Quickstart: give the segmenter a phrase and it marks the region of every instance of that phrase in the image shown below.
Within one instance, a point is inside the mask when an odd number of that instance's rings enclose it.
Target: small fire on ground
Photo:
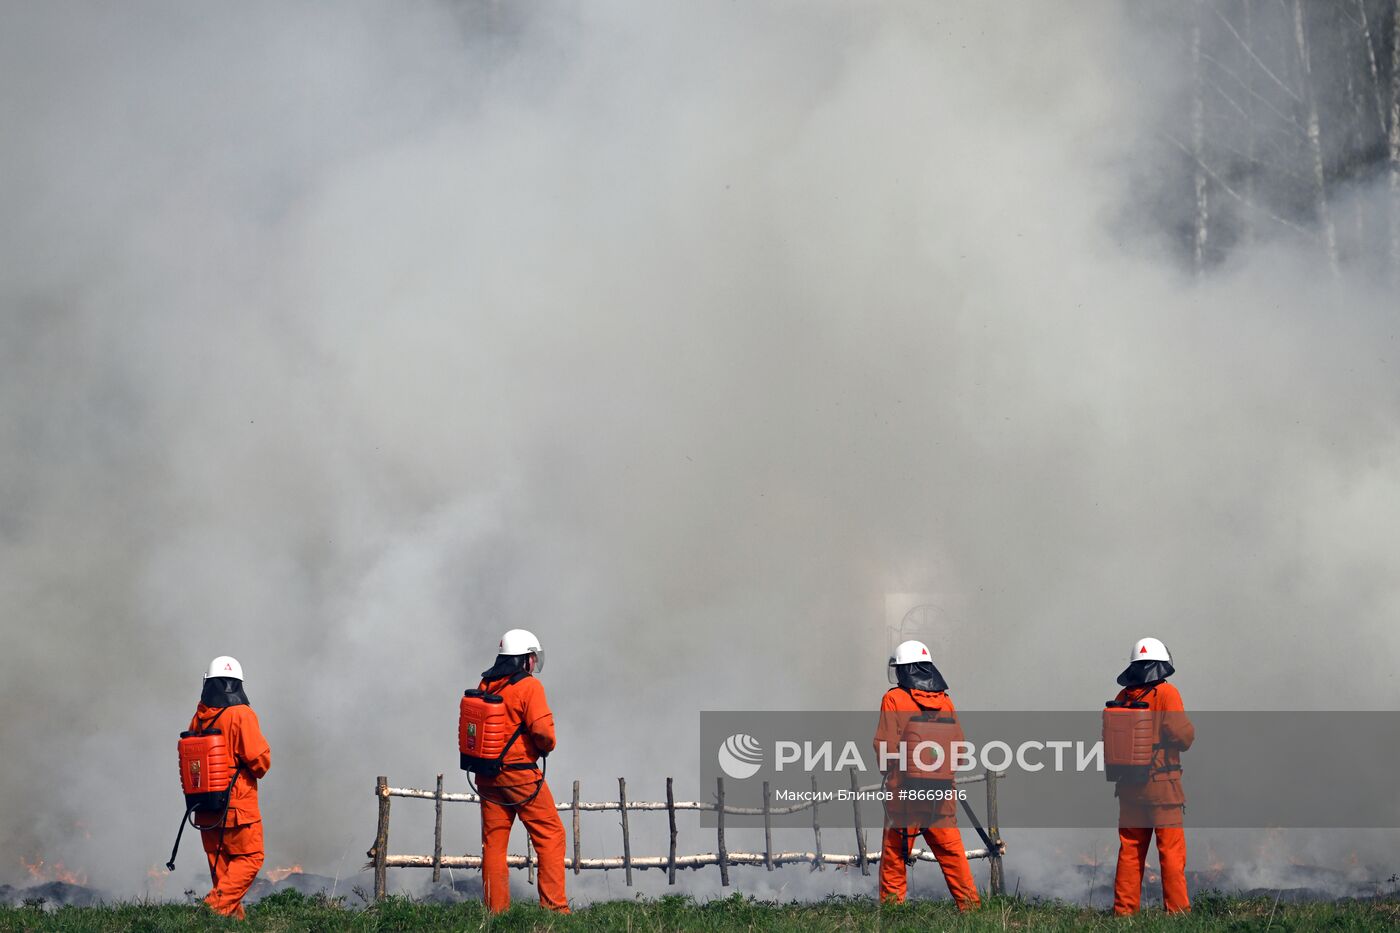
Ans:
[[[281,881],[292,875],[304,873],[301,864],[295,864],[288,867],[279,867],[268,870],[264,874],[267,880],[272,883],[276,883]]]
[[[21,863],[25,866],[31,882],[35,883],[58,882],[82,886],[87,884],[87,878],[84,873],[68,869],[61,860],[49,864],[44,858],[36,858],[33,862],[21,857]]]

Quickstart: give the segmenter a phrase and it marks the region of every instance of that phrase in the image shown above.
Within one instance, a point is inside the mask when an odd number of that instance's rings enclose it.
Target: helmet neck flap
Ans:
[[[932,661],[922,661],[914,663],[895,665],[898,687],[908,690],[921,690],[931,692],[946,692],[948,688],[945,680]]]
[[[200,702],[207,707],[218,708],[242,705],[250,705],[241,679],[228,677],[207,677],[203,682]]]
[[[1132,662],[1117,678],[1117,683],[1123,687],[1134,687],[1143,686],[1164,680],[1174,674],[1174,668],[1170,661],[1154,660],[1141,660]]]
[[[528,666],[529,654],[517,655],[510,655],[500,654],[492,667],[482,672],[481,677],[482,681],[489,682],[509,677],[521,672],[528,672]]]

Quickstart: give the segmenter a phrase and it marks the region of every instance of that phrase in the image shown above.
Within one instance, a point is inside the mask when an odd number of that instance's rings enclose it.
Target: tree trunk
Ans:
[[[1356,0],[1364,45],[1364,50],[1371,79],[1380,134],[1384,136],[1387,130],[1386,108],[1384,102],[1384,93],[1380,76],[1373,38],[1368,19],[1365,0]]]
[[[1198,277],[1204,272],[1209,225],[1209,206],[1207,180],[1204,168],[1204,93],[1201,54],[1201,26],[1204,13],[1203,0],[1197,0],[1191,35],[1191,53],[1193,72],[1193,95],[1191,116],[1192,150],[1195,161],[1194,179],[1195,201],[1195,225],[1193,245],[1193,268]]]
[[[1363,11],[1362,28],[1358,34],[1342,25],[1343,66],[1346,76],[1346,98],[1352,112],[1348,143],[1353,159],[1358,159],[1372,139],[1365,129],[1369,121],[1367,112],[1370,106],[1366,99],[1368,96],[1362,87],[1365,52],[1356,47],[1367,37]],[[1351,198],[1350,203],[1353,229],[1352,240],[1357,245],[1366,243],[1367,215],[1365,198]],[[1364,11],[1364,2],[1360,3]],[[1345,171],[1350,172],[1349,166]]]
[[[1248,205],[1254,204],[1256,197],[1255,187],[1258,168],[1256,151],[1258,133],[1254,118],[1256,107],[1251,100],[1248,109],[1246,135],[1246,170],[1244,178],[1244,197]],[[1245,44],[1252,47],[1255,42],[1253,12],[1253,0],[1242,0],[1242,14]],[[1243,241],[1246,248],[1252,248],[1255,244],[1257,233],[1256,212],[1248,206],[1244,213]],[[1253,68],[1248,68],[1247,90],[1252,97],[1257,94]]]
[[[1389,129],[1389,178],[1390,200],[1389,220],[1390,244],[1390,269],[1392,286],[1400,289],[1400,0],[1395,0],[1392,28],[1392,54],[1390,84],[1391,99]]]
[[[1327,194],[1325,170],[1321,144],[1320,125],[1311,68],[1304,17],[1302,0],[1293,0],[1294,36],[1297,48],[1301,73],[1304,108],[1306,113],[1306,131],[1312,162],[1316,217],[1320,227],[1329,267],[1334,276],[1339,274],[1339,265],[1336,230],[1332,218]]]

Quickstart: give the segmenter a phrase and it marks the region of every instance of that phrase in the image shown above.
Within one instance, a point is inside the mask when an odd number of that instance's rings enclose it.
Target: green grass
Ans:
[[[215,917],[200,907],[165,904],[123,904],[93,908],[28,906],[0,909],[0,931],[190,931],[216,929],[272,931],[536,931],[624,931],[628,933],[681,930],[730,931],[770,930],[820,933],[824,931],[1163,930],[1367,931],[1400,927],[1400,899],[1291,905],[1216,895],[1198,896],[1190,917],[1166,917],[1159,909],[1123,919],[1080,907],[1003,897],[990,900],[979,913],[959,915],[949,902],[916,902],[883,909],[867,898],[834,898],[811,904],[763,902],[738,895],[701,904],[681,896],[594,904],[567,918],[552,915],[531,904],[518,904],[500,917],[489,917],[477,902],[441,906],[394,897],[367,909],[352,909],[341,899],[306,897],[288,889],[249,908],[246,925]]]

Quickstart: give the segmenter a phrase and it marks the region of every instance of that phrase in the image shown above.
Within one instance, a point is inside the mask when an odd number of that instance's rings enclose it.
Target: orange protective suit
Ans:
[[[264,860],[262,823],[258,804],[257,783],[269,770],[271,761],[270,748],[260,729],[257,716],[250,706],[211,707],[200,703],[189,730],[207,727],[214,716],[222,712],[215,727],[223,731],[228,748],[241,766],[231,790],[229,807],[222,828],[214,815],[195,816],[195,824],[201,828],[202,843],[209,863],[212,888],[203,900],[217,913],[243,920],[245,915],[241,901],[254,880]]]
[[[980,900],[956,821],[956,803],[951,800],[932,803],[901,804],[897,799],[887,804],[879,871],[880,897],[882,901],[903,902],[907,895],[907,864],[905,858],[915,838],[921,835],[937,859],[950,893],[961,911],[980,907]],[[909,718],[924,711],[956,712],[948,693],[892,688],[882,698],[880,722],[874,739],[877,761],[881,761],[882,746],[895,754]],[[898,794],[900,779],[897,771],[891,771],[886,777],[886,789]]]
[[[1181,781],[1180,752],[1189,748],[1196,736],[1177,689],[1164,680],[1148,686],[1125,688],[1117,696],[1118,702],[1146,702],[1152,711],[1161,713],[1158,748],[1154,752],[1150,779],[1144,784],[1121,782],[1115,787],[1120,809],[1119,829],[1120,849],[1116,868],[1114,912],[1120,915],[1137,913],[1140,903],[1145,863],[1154,831],[1156,835],[1165,908],[1169,913],[1189,912],[1190,906],[1185,877],[1186,848],[1183,824],[1185,797]]]
[[[570,913],[565,888],[565,831],[552,795],[538,768],[502,770],[496,777],[481,776],[476,783],[481,794],[483,888],[485,904],[494,914],[508,909],[510,902],[509,875],[507,856],[510,833],[517,814],[524,824],[538,859],[537,880],[540,905],[560,913]],[[539,679],[528,675],[512,684],[508,678],[481,683],[479,688],[503,696],[510,732],[523,723],[525,728],[503,757],[505,765],[532,765],[555,748],[556,742],[553,717]]]

